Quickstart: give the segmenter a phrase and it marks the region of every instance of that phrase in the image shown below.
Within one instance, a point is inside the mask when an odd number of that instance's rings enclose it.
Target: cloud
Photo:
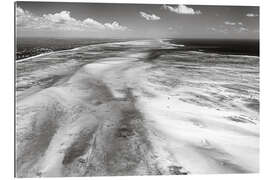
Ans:
[[[16,25],[18,29],[28,29],[32,30],[36,29],[43,29],[55,31],[55,30],[70,31],[98,31],[102,30],[117,31],[124,31],[128,29],[127,27],[123,26],[122,26],[117,22],[115,21],[111,23],[105,23],[103,24],[91,18],[87,18],[83,20],[79,20],[72,17],[70,11],[65,11],[65,10],[58,13],[52,14],[44,14],[41,16],[37,16],[17,6],[16,11]]]
[[[60,13],[50,14],[46,14],[42,16],[49,21],[56,23],[63,24],[61,23],[70,22],[76,22],[76,19],[75,19],[70,16],[70,12],[68,11],[61,11]]]
[[[216,27],[218,28],[212,27],[207,28],[208,30],[216,33],[218,33],[226,34],[230,31],[226,28],[224,27]]]
[[[208,30],[213,31],[217,31],[217,29],[213,27],[209,27],[211,28],[207,28]]]
[[[33,26],[35,23],[39,21],[39,18],[35,17],[28,11],[21,9],[23,8],[17,7],[16,10],[16,26],[19,27],[24,27],[24,28]]]
[[[248,30],[248,29],[244,27],[240,27],[239,30],[239,32],[247,32]]]
[[[255,17],[260,16],[258,14],[248,13],[245,15],[248,17]]]
[[[207,30],[217,33],[227,34],[228,33],[245,33],[249,31],[246,26],[245,28],[242,22],[237,22],[239,23],[226,21],[225,20],[224,24],[230,25],[228,26],[221,24],[219,26],[213,27],[208,27]],[[226,22],[228,23],[225,23]]]
[[[85,26],[91,27],[91,26],[96,28],[99,29],[105,29],[105,26],[97,21],[93,19],[89,18],[88,18],[84,20],[83,23]]]
[[[127,30],[127,27],[123,26],[121,26],[118,22],[114,21],[114,22],[110,24],[111,23],[105,23],[104,25],[105,27],[114,31],[118,30],[121,31]]]
[[[228,30],[232,32],[242,33],[243,32],[248,32],[248,30],[244,25],[242,22],[234,22],[226,21],[223,23],[230,26],[228,27],[227,25]]]
[[[198,15],[202,13],[198,10],[194,10],[193,8],[190,8],[184,5],[179,5],[175,7],[166,5],[163,5],[163,7],[165,10],[169,10],[170,11],[178,14],[193,15]]]
[[[150,15],[152,14],[148,14],[146,13],[141,11],[140,14],[142,17],[149,21],[161,20],[160,19],[160,17],[154,14]]]
[[[224,24],[234,26],[232,25],[236,25],[236,23],[235,22],[225,21]]]
[[[244,27],[233,27],[229,28],[221,27],[216,28],[214,27],[210,27],[212,28],[208,28],[208,30],[216,33],[220,33],[224,34],[231,33],[243,33],[248,32],[248,29]]]

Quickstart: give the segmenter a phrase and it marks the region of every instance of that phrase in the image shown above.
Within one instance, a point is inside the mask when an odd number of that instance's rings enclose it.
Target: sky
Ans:
[[[17,2],[15,5],[15,20],[17,37],[22,37],[69,38],[182,38],[231,39],[259,39],[259,7],[255,6],[217,6],[201,5],[143,4],[123,4],[89,3],[47,2]]]

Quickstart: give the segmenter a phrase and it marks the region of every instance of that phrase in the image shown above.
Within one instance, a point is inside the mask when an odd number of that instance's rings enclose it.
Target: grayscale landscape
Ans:
[[[235,173],[259,173],[259,167],[259,48],[258,29],[258,7],[159,5],[119,4],[61,3],[16,2],[17,45],[15,65],[16,71],[16,120],[16,158],[16,177],[118,176],[143,175],[173,175]],[[96,19],[120,15],[129,20],[129,13],[137,13],[137,18],[150,23],[149,27],[144,26],[134,34],[130,24],[126,25],[115,21],[111,24],[103,23],[88,19],[89,29],[78,30],[73,28],[85,28],[86,26],[77,14],[77,19],[69,13],[56,13],[54,8],[78,11],[92,7],[96,8]],[[228,32],[211,32],[209,24],[205,33],[190,25],[197,19],[214,18],[218,11],[223,18],[214,20],[216,30],[219,22],[221,30]],[[165,24],[153,24],[173,15],[163,23],[167,24],[173,22],[173,18],[189,27],[166,34],[171,31],[168,25],[161,31]],[[230,14],[236,22],[224,23],[221,19],[230,18]],[[44,22],[52,27],[44,27]],[[146,32],[147,27],[153,34]],[[248,29],[244,31],[237,31],[242,28]],[[115,10],[119,8],[124,10],[120,12]],[[148,7],[148,14],[144,13]],[[97,15],[103,12],[104,16]],[[135,25],[139,25],[139,19]],[[91,30],[97,28],[96,32]]]

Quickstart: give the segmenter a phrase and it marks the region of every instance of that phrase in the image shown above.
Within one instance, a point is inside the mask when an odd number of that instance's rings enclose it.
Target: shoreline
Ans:
[[[46,55],[47,55],[58,52],[63,52],[73,50],[77,50],[75,49],[86,47],[90,45],[85,45],[87,46],[82,46],[74,48],[62,50],[47,52],[48,53],[43,53],[33,56],[28,57],[26,58],[15,60],[15,62],[22,62],[33,58],[40,57]]]
[[[36,55],[21,59],[15,60],[15,62],[22,62],[33,58],[40,57],[46,55],[47,55],[58,52],[63,52],[73,50],[75,50],[89,46],[90,46],[94,45],[92,46],[103,44],[113,43],[117,43],[118,41],[117,41],[115,42],[108,42],[102,43],[90,44],[86,45],[73,48],[70,49],[58,50],[45,53],[43,53]],[[119,41],[119,42],[126,42],[124,41]]]

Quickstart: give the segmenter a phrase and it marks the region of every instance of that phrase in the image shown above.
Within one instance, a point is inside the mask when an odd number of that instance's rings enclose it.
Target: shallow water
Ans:
[[[250,173],[259,172],[259,58],[255,56],[233,55],[224,55],[194,51],[185,51],[183,46],[172,44],[164,40],[141,40],[93,45],[31,58],[24,61],[16,62],[17,75],[16,84],[16,133],[17,139],[16,144],[17,176],[24,177],[47,176],[88,176],[111,175],[179,174],[214,173]]]

